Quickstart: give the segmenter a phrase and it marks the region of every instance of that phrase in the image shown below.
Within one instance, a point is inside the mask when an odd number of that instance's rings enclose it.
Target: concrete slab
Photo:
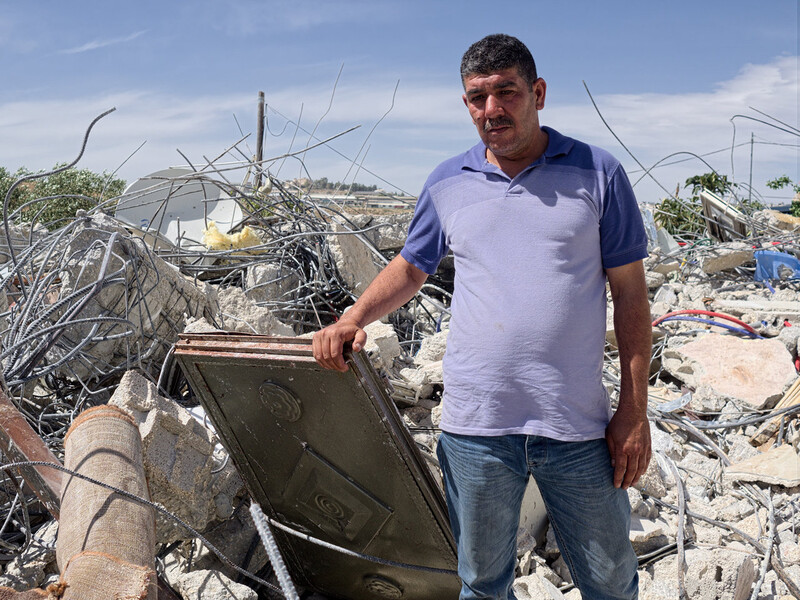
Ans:
[[[664,352],[663,363],[668,372],[691,387],[709,386],[717,395],[739,401],[756,408],[762,408],[773,405],[782,397],[787,387],[793,383],[797,376],[791,356],[781,341],[774,339],[745,339],[723,334],[711,333],[677,348],[669,348]]]
[[[786,487],[794,487],[800,485],[800,457],[792,445],[785,444],[760,454],[731,465],[725,469],[724,480],[728,482],[738,481],[743,482],[758,482]]]

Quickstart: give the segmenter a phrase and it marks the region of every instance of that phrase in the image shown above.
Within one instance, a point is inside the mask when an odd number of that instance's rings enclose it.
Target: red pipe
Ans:
[[[757,333],[751,326],[736,318],[725,314],[712,311],[693,309],[685,309],[668,313],[660,317],[652,322],[652,326],[656,326],[665,319],[672,316],[684,314],[699,314],[721,318],[736,323],[748,331],[754,334]]]

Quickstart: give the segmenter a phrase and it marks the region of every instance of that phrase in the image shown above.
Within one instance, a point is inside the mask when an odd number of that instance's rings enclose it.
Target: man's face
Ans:
[[[516,68],[511,68],[484,75],[479,74],[468,76],[464,80],[465,91],[463,98],[483,142],[495,156],[509,160],[519,160],[527,157],[533,151],[540,132],[538,113],[544,106],[546,87],[544,80],[540,78],[536,80],[531,88],[521,76]]]

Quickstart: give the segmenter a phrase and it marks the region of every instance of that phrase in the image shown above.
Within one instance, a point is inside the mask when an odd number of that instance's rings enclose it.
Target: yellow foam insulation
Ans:
[[[211,250],[222,250],[243,249],[255,246],[261,245],[262,241],[249,226],[245,226],[241,231],[231,234],[225,234],[219,231],[215,222],[210,221],[207,228],[203,232],[203,244]]]

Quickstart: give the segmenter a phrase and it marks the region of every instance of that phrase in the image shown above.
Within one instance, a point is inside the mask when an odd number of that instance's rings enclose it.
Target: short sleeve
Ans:
[[[603,208],[600,226],[600,235],[602,262],[604,268],[618,267],[647,257],[647,237],[637,202],[628,178],[621,166],[617,165],[608,183],[603,200]]]
[[[440,262],[448,252],[445,236],[433,199],[426,184],[416,204],[415,213],[409,226],[408,236],[401,252],[402,257],[413,265],[430,275],[435,272]]]

